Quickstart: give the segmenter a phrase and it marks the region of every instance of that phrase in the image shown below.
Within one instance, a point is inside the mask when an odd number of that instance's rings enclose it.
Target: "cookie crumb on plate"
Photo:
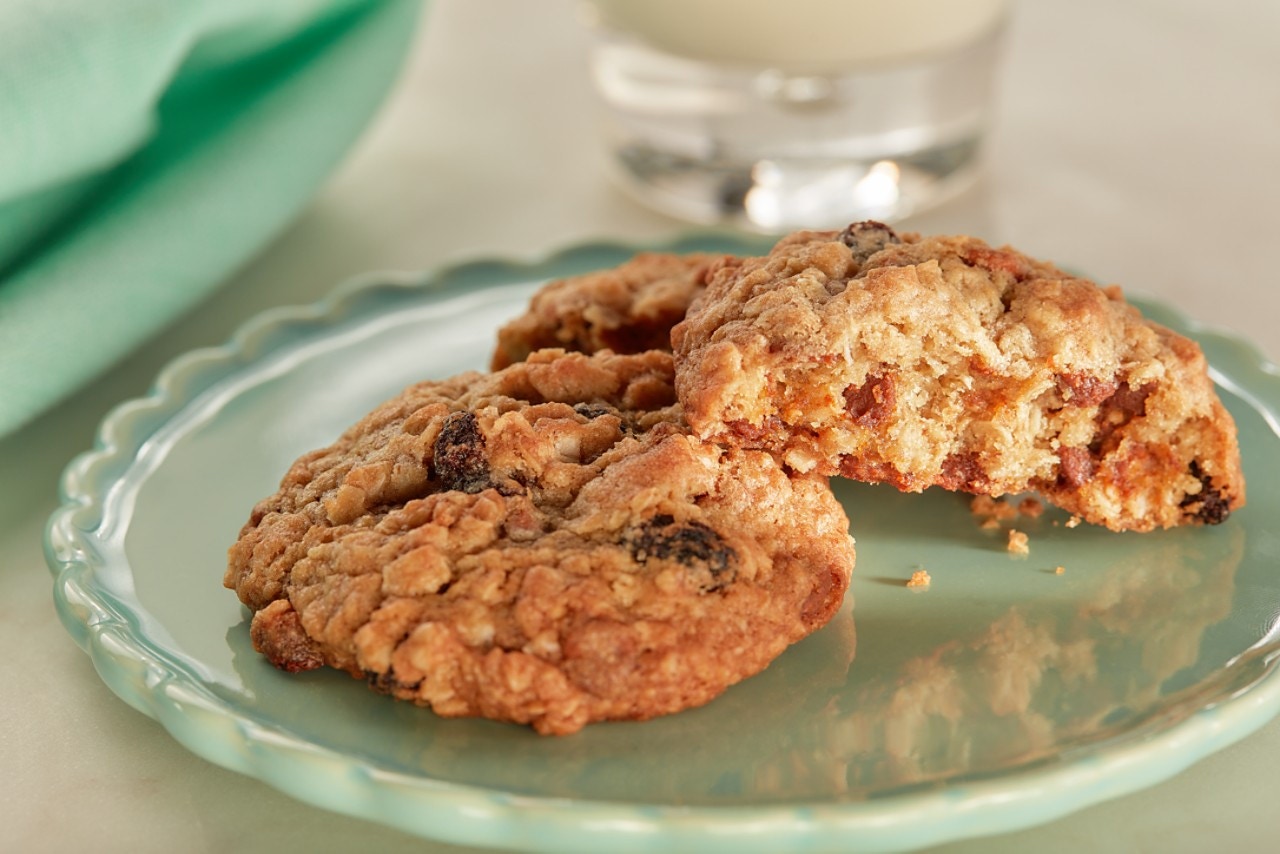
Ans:
[[[1008,538],[1007,549],[1011,554],[1018,555],[1025,555],[1029,554],[1029,539],[1026,533],[1011,528],[1008,533]]]
[[[975,495],[970,502],[970,513],[982,520],[982,526],[985,530],[992,527],[987,523],[1007,521],[1017,517],[1019,510],[1007,501],[996,499],[988,495]]]

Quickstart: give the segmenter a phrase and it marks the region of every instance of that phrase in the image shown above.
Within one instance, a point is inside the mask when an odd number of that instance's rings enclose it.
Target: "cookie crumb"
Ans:
[[[1060,565],[1055,567],[1053,571],[1055,575],[1063,575],[1065,571],[1065,567]]]
[[[923,568],[913,572],[910,578],[906,583],[906,588],[921,590],[930,588],[931,582],[931,577],[927,571]]]
[[[997,523],[1015,518],[1018,514],[1018,510],[1010,502],[995,499],[987,495],[977,495],[970,501],[970,512],[976,517],[983,520],[983,527],[988,529],[987,523],[993,521]]]
[[[1023,515],[1032,519],[1039,518],[1043,513],[1045,508],[1043,502],[1036,498],[1032,497],[1026,497],[1018,504],[1018,511]]]
[[[1029,538],[1026,534],[1015,529],[1010,529],[1008,533],[1008,540],[1007,549],[1011,554],[1020,555],[1025,555],[1029,554]]]
[[[1065,523],[1065,527],[1070,528],[1074,528],[1078,526],[1082,521],[1080,517],[1073,514]]]

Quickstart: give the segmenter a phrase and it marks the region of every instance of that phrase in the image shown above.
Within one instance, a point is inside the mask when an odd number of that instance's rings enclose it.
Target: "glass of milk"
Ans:
[[[619,182],[641,200],[670,215],[704,224],[732,224],[763,232],[839,227],[858,219],[896,220],[947,199],[975,180],[1009,0],[588,0],[587,9],[594,31],[590,69],[602,102],[610,164]]]

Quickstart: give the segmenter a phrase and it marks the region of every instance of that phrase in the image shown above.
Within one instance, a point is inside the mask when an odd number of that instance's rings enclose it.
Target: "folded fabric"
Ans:
[[[367,123],[395,76],[414,29],[417,0],[6,0],[0,3],[0,435],[12,431],[107,367],[194,303],[279,232],[296,214]]]

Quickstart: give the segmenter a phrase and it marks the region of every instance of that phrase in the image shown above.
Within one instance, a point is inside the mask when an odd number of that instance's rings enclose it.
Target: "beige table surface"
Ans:
[[[606,184],[592,135],[591,104],[574,6],[560,0],[441,0],[432,6],[402,80],[362,143],[294,226],[214,297],[78,395],[0,444],[0,833],[3,851],[454,851],[388,829],[303,805],[254,780],[214,767],[184,750],[156,724],[115,698],[55,619],[41,546],[42,525],[55,506],[56,479],[69,458],[90,445],[96,424],[113,404],[144,392],[161,365],[189,348],[223,342],[232,329],[265,307],[315,300],[351,274],[374,268],[428,269],[454,259],[497,255],[527,257],[590,238],[659,239],[682,226],[639,208]],[[924,230],[969,232],[1014,245],[1159,297],[1195,316],[1251,339],[1273,360],[1280,356],[1280,5],[1271,0],[1151,0],[1058,2],[1028,0],[1017,7],[985,180],[977,190],[914,223]],[[1167,782],[1031,830],[944,846],[946,852],[1231,852],[1280,850],[1280,815],[1274,794],[1280,781],[1279,720]]]

